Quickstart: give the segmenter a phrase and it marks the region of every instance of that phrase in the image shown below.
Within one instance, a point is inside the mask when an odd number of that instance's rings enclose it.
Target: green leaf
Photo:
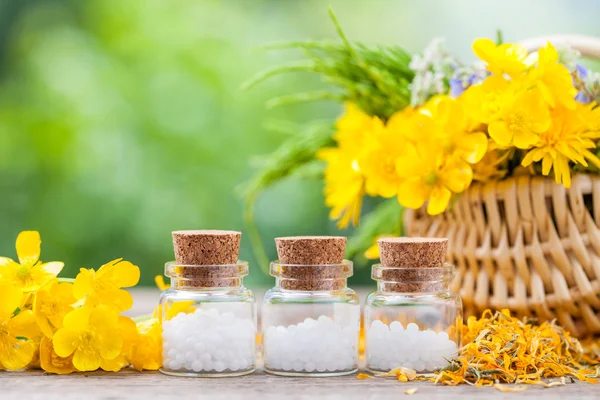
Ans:
[[[362,255],[373,243],[376,237],[386,234],[397,236],[401,236],[403,232],[402,229],[402,206],[394,199],[388,199],[379,204],[376,208],[367,214],[361,217],[361,225],[355,231],[355,235],[349,239],[347,247],[347,257],[352,258]]]
[[[306,60],[270,69],[258,74],[243,85],[243,89],[248,89],[275,75],[288,72],[306,71],[318,74],[324,82],[333,86],[324,90],[310,93],[289,94],[270,100],[267,104],[271,107],[299,101],[331,100],[339,102],[352,102],[358,105],[365,113],[387,119],[394,113],[406,107],[410,102],[410,92],[409,85],[415,75],[409,67],[411,58],[407,52],[396,46],[366,46],[360,43],[352,42],[346,36],[331,9],[329,14],[343,43],[335,43],[330,41],[318,42],[312,41],[279,43],[263,46],[263,49],[275,50],[284,49],[299,49],[304,52]]]

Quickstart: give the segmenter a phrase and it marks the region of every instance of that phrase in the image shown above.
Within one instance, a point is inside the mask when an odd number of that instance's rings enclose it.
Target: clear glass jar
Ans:
[[[453,358],[461,344],[462,320],[462,302],[460,296],[450,290],[450,284],[454,275],[454,266],[446,264],[438,268],[387,268],[379,264],[372,266],[372,278],[377,281],[377,290],[368,295],[365,306],[365,327],[366,341],[365,348],[366,368],[373,372],[385,372],[400,366],[413,369],[419,372],[433,371],[447,366],[447,360]]]
[[[253,293],[243,286],[243,279],[248,273],[248,263],[241,261],[233,265],[182,265],[171,261],[165,265],[165,275],[171,278],[171,287],[160,295],[160,302],[163,344],[163,365],[160,371],[168,375],[206,377],[237,376],[251,373],[255,370],[256,358],[255,352],[256,334],[256,305]]]
[[[345,260],[342,264],[328,265],[288,265],[275,262],[271,263],[271,275],[276,278],[276,286],[265,293],[263,302],[262,320],[264,365],[265,371],[277,375],[294,376],[333,376],[349,374],[358,371],[358,343],[360,323],[360,308],[357,294],[347,286],[347,278],[352,275],[352,262]]]

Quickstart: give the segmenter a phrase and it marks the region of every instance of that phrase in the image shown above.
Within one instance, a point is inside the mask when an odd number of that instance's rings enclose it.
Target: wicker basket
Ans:
[[[466,315],[477,315],[487,308],[499,309],[508,308],[520,315],[536,316],[544,320],[556,318],[563,326],[579,337],[600,334],[600,175],[579,174],[573,177],[571,188],[566,189],[549,178],[522,176],[485,184],[474,183],[465,193],[460,195],[451,209],[438,216],[429,216],[424,209],[405,211],[405,225],[408,236],[449,237],[448,258],[458,267],[453,285],[463,298]],[[523,42],[530,50],[538,48],[548,40],[555,44],[567,43],[581,51],[583,55],[600,59],[600,39],[580,36],[556,36],[528,40]]]

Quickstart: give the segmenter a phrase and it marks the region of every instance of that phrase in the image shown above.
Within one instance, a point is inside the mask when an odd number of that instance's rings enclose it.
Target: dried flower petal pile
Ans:
[[[487,309],[480,320],[471,316],[465,325],[463,335],[466,345],[462,348],[459,356],[444,370],[440,371],[434,381],[438,383],[453,385],[464,383],[473,384],[478,386],[499,383],[528,384],[542,384],[542,378],[570,376],[584,382],[597,383],[600,372],[600,367],[583,365],[583,348],[578,340],[553,321],[537,325],[533,320],[514,318],[507,309],[494,314]]]

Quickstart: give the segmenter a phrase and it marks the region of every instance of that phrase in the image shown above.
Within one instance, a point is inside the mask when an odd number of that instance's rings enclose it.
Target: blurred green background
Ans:
[[[562,32],[600,35],[600,2],[592,0],[501,1],[301,0],[126,0],[2,0],[0,6],[0,255],[15,257],[14,242],[19,230],[38,229],[43,239],[42,260],[64,260],[67,266],[61,276],[74,276],[80,266],[95,267],[120,256],[140,265],[143,285],[151,285],[154,275],[162,273],[164,262],[173,258],[170,231],[178,229],[246,229],[242,219],[243,201],[234,189],[253,175],[250,159],[273,151],[286,137],[265,128],[278,119],[301,122],[319,118],[333,118],[340,112],[339,105],[324,102],[265,109],[264,102],[273,96],[322,87],[318,78],[304,73],[277,77],[246,93],[239,90],[242,82],[261,70],[302,56],[294,51],[257,52],[258,45],[282,40],[337,39],[326,9],[331,5],[349,38],[367,43],[398,44],[412,52],[420,51],[433,37],[446,36],[449,48],[471,61],[470,44],[475,37],[493,37],[500,27],[506,41]],[[291,179],[264,192],[256,204],[256,222],[271,259],[276,258],[273,237],[302,234],[339,234],[323,205],[322,182]],[[267,285],[272,281],[254,265],[249,285]],[[248,238],[243,236],[241,258],[255,261]],[[368,268],[360,269],[351,283],[368,283]]]

